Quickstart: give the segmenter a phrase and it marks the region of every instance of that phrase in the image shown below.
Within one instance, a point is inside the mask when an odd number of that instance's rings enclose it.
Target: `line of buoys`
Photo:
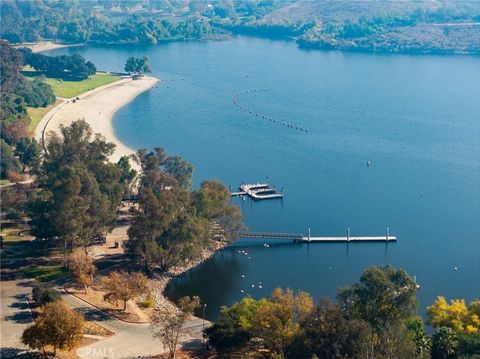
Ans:
[[[267,91],[266,87],[261,89],[245,90],[233,96],[232,101],[235,106],[241,110],[255,116],[269,121],[275,123],[285,126],[289,128],[308,133],[308,129],[283,121],[279,121],[271,117],[266,116],[253,111],[241,105],[238,101],[239,97],[246,95],[252,92]]]

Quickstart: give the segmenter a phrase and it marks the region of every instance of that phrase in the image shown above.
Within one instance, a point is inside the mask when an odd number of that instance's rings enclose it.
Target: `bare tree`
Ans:
[[[115,304],[122,300],[124,305],[123,310],[126,310],[127,301],[136,297],[146,292],[148,288],[147,283],[147,278],[142,274],[137,272],[133,273],[119,272],[111,272],[104,284],[106,292],[104,296],[104,300]]]
[[[162,342],[165,348],[169,350],[170,358],[175,358],[176,350],[180,333],[181,333],[182,327],[190,316],[192,315],[194,310],[200,306],[200,299],[197,295],[191,298],[187,296],[180,299],[176,311],[165,307],[160,308],[156,308],[150,327],[154,337],[159,338]]]
[[[81,249],[77,249],[74,253],[70,255],[69,259],[69,263],[70,267],[73,271],[74,278],[78,284],[84,287],[86,295],[88,292],[88,287],[92,284],[93,280],[93,275],[96,270],[95,264],[93,263],[93,259],[89,256]]]

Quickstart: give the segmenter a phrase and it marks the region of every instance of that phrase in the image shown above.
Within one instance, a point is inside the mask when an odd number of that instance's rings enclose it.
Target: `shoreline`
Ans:
[[[60,134],[60,126],[69,126],[74,120],[84,119],[91,127],[94,134],[100,133],[106,140],[116,145],[114,153],[108,158],[112,162],[117,162],[120,157],[133,154],[137,152],[124,144],[116,137],[112,122],[115,113],[142,93],[154,87],[161,80],[151,77],[144,77],[140,80],[134,80],[125,77],[120,80],[86,92],[78,96],[79,100],[73,103],[72,99],[65,99],[45,115],[38,124],[34,133],[35,138],[44,148],[44,142],[48,143],[49,134],[53,133]],[[195,268],[230,244],[227,242],[211,240],[211,246],[203,251],[202,256],[198,259],[170,269],[167,273],[155,274],[155,278],[149,281],[152,292],[158,305],[175,310],[176,304],[165,295],[165,290],[169,282],[175,278]],[[139,165],[131,160],[132,167],[140,171]]]
[[[29,43],[23,43],[15,45],[16,48],[27,48],[31,49],[33,53],[38,53],[45,52],[61,48],[72,47],[80,46],[84,46],[86,44],[81,43],[75,44],[65,44],[59,43],[52,41],[39,41],[41,42]]]
[[[98,133],[105,137],[106,141],[116,144],[114,153],[110,156],[109,160],[116,163],[121,156],[134,154],[136,151],[124,144],[116,137],[112,122],[115,113],[142,93],[154,87],[161,80],[151,77],[144,77],[140,80],[133,80],[128,77],[84,93],[78,96],[79,100],[73,103],[71,99],[65,99],[45,115],[38,124],[34,131],[35,139],[44,147],[44,141],[48,143],[49,134],[53,133],[60,134],[60,125],[67,126],[77,119],[84,119],[92,128],[94,134]],[[165,294],[165,289],[171,280],[193,269],[207,260],[220,250],[226,247],[230,243],[211,240],[211,247],[203,251],[201,258],[183,265],[171,268],[168,272],[155,275],[154,279],[149,282],[157,304],[175,310],[176,306]],[[132,167],[139,171],[139,165],[131,160]]]
[[[121,142],[116,135],[112,123],[113,118],[116,112],[135,98],[142,93],[154,87],[161,80],[151,77],[144,77],[140,80],[133,80],[130,78],[122,78],[122,79],[86,92],[78,96],[78,100],[66,99],[61,103],[46,114],[41,120],[35,129],[34,134],[36,140],[44,147],[51,133],[60,134],[60,126],[68,126],[74,121],[80,119],[84,119],[91,127],[94,134],[98,133],[102,135],[107,142],[113,142],[116,146],[114,152],[109,158],[111,162],[116,162],[123,156],[128,156],[137,152]]]
[[[212,257],[218,252],[222,250],[230,244],[230,242],[210,240],[212,245],[210,248],[204,250],[201,257],[193,261],[184,264],[180,266],[173,267],[164,273],[157,273],[153,279],[149,281],[151,290],[155,297],[156,305],[166,308],[170,308],[170,310],[177,310],[176,304],[173,300],[169,299],[165,293],[165,291],[169,283],[176,278],[194,269]],[[206,318],[202,318],[207,322],[210,323]],[[194,314],[193,317],[197,317]]]

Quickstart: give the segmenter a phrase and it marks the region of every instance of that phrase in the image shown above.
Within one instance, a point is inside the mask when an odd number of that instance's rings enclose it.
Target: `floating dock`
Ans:
[[[239,186],[240,192],[231,192],[231,196],[248,196],[255,200],[268,199],[275,199],[284,197],[284,193],[277,193],[275,189],[270,187],[269,183],[258,183],[254,184],[242,184]]]

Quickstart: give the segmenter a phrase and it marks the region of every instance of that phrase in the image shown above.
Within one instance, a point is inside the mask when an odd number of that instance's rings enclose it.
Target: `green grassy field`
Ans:
[[[44,282],[52,280],[57,279],[70,273],[71,271],[61,266],[45,266],[41,267],[34,267],[28,268],[24,270],[25,275],[29,277],[34,278],[42,282]]]
[[[57,101],[53,104],[52,104],[47,107],[38,107],[40,108],[27,107],[28,112],[30,119],[31,117],[31,122],[28,128],[29,128],[30,132],[33,133],[38,124],[45,114],[60,103],[63,101],[59,100],[55,100]]]
[[[105,73],[98,73],[85,80],[79,81],[73,81],[54,78],[46,78],[46,82],[51,86],[56,96],[69,98],[77,96],[86,91],[95,88],[114,82],[121,79],[120,76],[104,74]],[[34,77],[39,74],[30,67],[24,67],[22,73],[26,78],[33,80]]]

